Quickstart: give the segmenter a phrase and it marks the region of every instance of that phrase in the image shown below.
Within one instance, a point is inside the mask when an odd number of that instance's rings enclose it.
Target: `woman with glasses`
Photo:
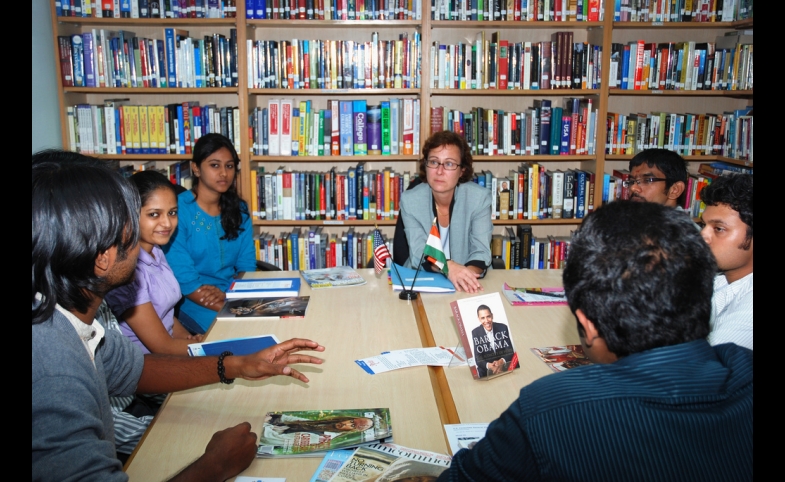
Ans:
[[[473,177],[472,158],[470,148],[463,137],[450,131],[441,131],[434,134],[425,141],[422,151],[423,156],[419,163],[419,175],[421,183],[403,193],[400,203],[400,214],[396,228],[394,247],[394,261],[406,267],[417,268],[421,260],[428,236],[435,223],[438,230],[442,249],[447,260],[444,271],[457,290],[472,293],[483,290],[478,280],[482,277],[491,262],[490,246],[492,233],[491,208],[491,192],[471,181]],[[423,268],[432,271],[441,271],[432,263],[424,259]]]

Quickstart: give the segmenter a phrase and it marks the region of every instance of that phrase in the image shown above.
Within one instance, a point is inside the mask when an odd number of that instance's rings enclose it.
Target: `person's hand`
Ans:
[[[194,293],[198,303],[207,308],[217,311],[221,309],[225,300],[225,293],[215,286],[209,285],[201,285]]]
[[[476,293],[484,290],[478,280],[482,274],[476,272],[472,267],[467,267],[448,259],[448,278],[459,292]]]
[[[279,375],[289,376],[308,383],[308,378],[298,371],[288,366],[289,364],[304,363],[321,364],[323,360],[309,355],[294,353],[303,350],[310,350],[320,352],[324,351],[324,347],[311,340],[294,338],[250,355],[228,357],[224,359],[227,378],[234,378],[238,377],[249,380],[260,380]]]
[[[186,337],[187,340],[192,340],[195,342],[200,343],[204,340],[204,335],[202,334],[191,334]]]
[[[500,359],[495,361],[488,364],[488,371],[492,373],[493,374],[500,374],[504,365],[504,359]]]
[[[251,426],[247,421],[215,433],[207,445],[204,456],[220,473],[220,480],[225,480],[238,474],[249,466],[255,457],[257,449],[257,435],[250,431]]]

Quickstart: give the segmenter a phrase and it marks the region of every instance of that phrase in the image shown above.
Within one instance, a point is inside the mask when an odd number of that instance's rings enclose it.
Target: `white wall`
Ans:
[[[52,31],[50,0],[32,0],[32,94],[32,152],[47,148],[62,148],[62,140],[57,91],[57,73],[55,67],[54,47]]]

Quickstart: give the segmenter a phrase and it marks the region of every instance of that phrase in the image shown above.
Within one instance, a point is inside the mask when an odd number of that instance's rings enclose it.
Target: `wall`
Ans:
[[[62,140],[57,91],[57,80],[55,68],[55,63],[50,0],[32,0],[32,77],[32,152],[47,148],[62,148]]]

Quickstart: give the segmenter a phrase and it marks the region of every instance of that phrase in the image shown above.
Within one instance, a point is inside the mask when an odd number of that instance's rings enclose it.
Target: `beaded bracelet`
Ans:
[[[224,358],[231,355],[232,357],[233,353],[229,351],[225,351],[219,355],[218,360],[217,367],[219,378],[221,383],[226,384],[232,384],[235,380],[234,378],[228,379],[225,375]]]

